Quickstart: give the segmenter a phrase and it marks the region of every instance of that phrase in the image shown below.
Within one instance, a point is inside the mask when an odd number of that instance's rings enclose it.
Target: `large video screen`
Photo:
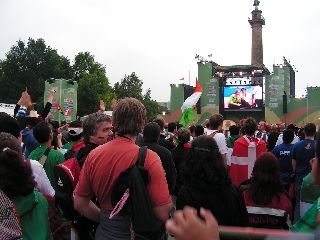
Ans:
[[[224,110],[229,111],[261,111],[263,108],[263,102],[262,93],[263,95],[262,85],[245,85],[237,86],[233,85],[235,86],[224,86]]]

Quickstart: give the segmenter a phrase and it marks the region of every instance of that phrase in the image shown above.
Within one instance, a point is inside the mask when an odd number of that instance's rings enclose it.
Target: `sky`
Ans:
[[[47,46],[57,50],[58,54],[67,57],[73,64],[74,57],[80,52],[88,52],[95,57],[95,61],[106,67],[106,74],[111,86],[133,72],[143,81],[143,95],[147,88],[151,88],[151,98],[160,102],[170,101],[170,84],[183,83],[194,85],[198,72],[196,54],[213,61],[223,66],[251,64],[251,25],[247,22],[253,8],[254,0],[170,0],[157,1],[143,0],[57,0],[53,1],[33,0],[0,0],[0,59],[4,59],[12,46],[16,44],[19,39],[27,43],[29,38],[37,39],[43,38]],[[320,65],[320,32],[318,24],[320,23],[320,0],[303,1],[299,0],[260,0],[259,7],[266,22],[263,28],[264,63],[271,73],[273,64],[282,64],[284,55],[296,69],[296,95],[305,94],[305,86],[320,86],[319,76],[316,75]],[[207,57],[212,53],[212,58]]]

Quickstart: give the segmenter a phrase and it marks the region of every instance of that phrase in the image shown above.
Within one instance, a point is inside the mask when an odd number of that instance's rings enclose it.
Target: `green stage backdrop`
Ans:
[[[50,88],[53,87],[56,91],[55,95],[54,96],[52,104],[51,113],[54,117],[54,120],[61,121],[65,119],[69,122],[75,120],[77,115],[77,90],[78,86],[77,82],[74,82],[74,85],[68,83],[68,81],[64,79],[55,79],[55,83],[49,84],[46,80],[45,84],[44,103],[45,105],[50,92]],[[56,108],[56,104],[59,104],[63,112],[63,114],[59,112],[60,111]],[[70,114],[67,113],[69,112]]]

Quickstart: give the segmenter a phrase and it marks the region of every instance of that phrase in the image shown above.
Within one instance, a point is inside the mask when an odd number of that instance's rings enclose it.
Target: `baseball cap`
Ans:
[[[1,112],[0,115],[0,132],[4,132],[9,133],[16,137],[17,139],[20,135],[20,125],[18,121],[18,120],[4,112]]]
[[[83,132],[82,123],[83,122],[79,121],[75,120],[77,121],[70,122],[68,128],[68,134],[72,136],[76,136],[82,133]]]

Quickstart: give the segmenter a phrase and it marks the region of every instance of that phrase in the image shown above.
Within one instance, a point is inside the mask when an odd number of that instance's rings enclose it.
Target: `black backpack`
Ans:
[[[164,223],[156,219],[154,215],[146,188],[149,178],[148,171],[143,167],[144,165],[146,154],[147,148],[148,147],[144,146],[140,148],[137,163],[133,165],[121,173],[114,187],[111,198],[112,205],[115,207],[122,197],[127,189],[129,189],[129,197],[122,209],[119,213],[123,216],[126,214],[127,211],[128,201],[130,205],[131,219],[132,227],[136,238],[142,239],[159,240],[165,232],[165,227]]]

